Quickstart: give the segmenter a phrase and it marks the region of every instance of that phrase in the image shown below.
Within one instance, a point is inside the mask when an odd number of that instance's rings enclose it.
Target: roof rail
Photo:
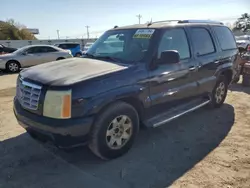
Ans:
[[[185,23],[206,23],[217,24],[224,25],[222,22],[210,20],[164,20],[160,21],[157,21],[148,23],[148,27],[149,26],[156,23],[165,23],[170,22]]]
[[[178,23],[206,23],[217,24],[224,25],[222,22],[211,20],[179,20]]]

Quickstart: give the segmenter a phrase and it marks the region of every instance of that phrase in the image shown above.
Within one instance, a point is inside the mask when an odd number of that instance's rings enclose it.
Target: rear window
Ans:
[[[237,48],[237,46],[233,35],[229,28],[225,27],[218,26],[214,26],[213,28],[218,39],[222,50],[226,50],[233,49]]]

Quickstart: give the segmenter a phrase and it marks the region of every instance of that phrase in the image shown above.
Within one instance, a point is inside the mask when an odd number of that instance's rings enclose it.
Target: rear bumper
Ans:
[[[86,144],[88,140],[88,135],[90,131],[93,121],[93,117],[83,118],[75,118],[63,120],[61,119],[55,119],[37,115],[30,112],[22,108],[17,99],[14,99],[14,113],[19,124],[30,133],[33,137],[42,138],[39,140],[48,141],[54,143],[57,147],[67,148],[82,144]]]

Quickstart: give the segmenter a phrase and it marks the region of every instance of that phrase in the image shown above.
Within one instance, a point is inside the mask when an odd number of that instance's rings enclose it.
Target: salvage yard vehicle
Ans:
[[[5,45],[1,44],[0,45],[0,56],[2,54],[11,53],[17,50],[17,48],[6,47]]]
[[[122,27],[115,27],[105,32],[92,46],[82,58],[74,58],[66,60],[63,64],[59,62],[52,62],[21,71],[17,80],[17,91],[14,101],[14,113],[20,125],[34,138],[52,142],[59,147],[64,148],[73,147],[82,144],[87,144],[94,153],[101,158],[107,160],[117,158],[128,152],[134,142],[141,125],[150,128],[158,127],[183,115],[207,105],[213,108],[218,108],[223,104],[227,95],[228,86],[231,82],[235,74],[234,66],[238,51],[235,39],[230,29],[219,22],[208,20],[168,20]],[[118,44],[116,50],[101,52],[103,48],[110,39],[122,42],[122,49]]]
[[[241,36],[236,36],[235,39],[236,37],[236,42],[238,46],[238,48],[240,48],[246,51],[250,51],[250,35],[243,35]]]
[[[71,51],[71,52],[74,57],[78,57],[82,56],[81,45],[79,43],[73,42],[66,42],[62,43],[58,43],[54,45],[65,50],[67,50]]]
[[[38,65],[44,63],[50,62],[51,61],[60,60],[68,58],[71,58],[72,56],[69,52],[61,49],[57,47],[49,45],[30,45],[21,48],[9,54],[5,54],[0,56],[0,70],[6,70],[13,73],[19,72],[21,68],[32,67],[30,66]]]

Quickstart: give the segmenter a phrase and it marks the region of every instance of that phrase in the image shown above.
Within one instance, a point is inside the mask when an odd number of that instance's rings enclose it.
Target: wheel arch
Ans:
[[[19,64],[20,68],[22,67],[20,62],[18,60],[14,59],[11,59],[7,61],[5,65],[5,66],[7,70],[7,67],[8,63],[13,62],[17,62],[15,63]]]

